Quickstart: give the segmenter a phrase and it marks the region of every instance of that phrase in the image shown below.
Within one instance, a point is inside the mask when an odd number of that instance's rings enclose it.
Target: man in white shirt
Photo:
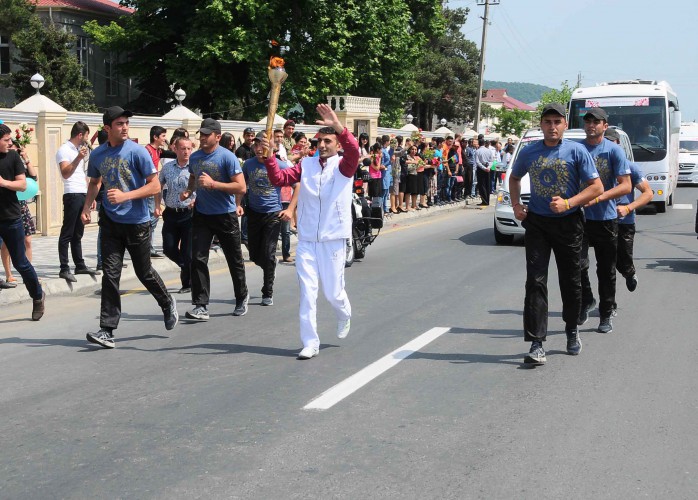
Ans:
[[[84,159],[88,153],[87,143],[89,135],[89,128],[83,121],[78,121],[72,127],[70,140],[60,147],[56,155],[56,161],[60,170],[64,185],[63,206],[63,222],[58,243],[58,250],[60,265],[60,271],[59,276],[69,282],[78,281],[70,270],[68,254],[68,247],[70,246],[73,261],[75,265],[75,274],[88,274],[95,277],[96,272],[86,266],[83,258],[81,243],[84,231],[84,226],[81,221],[81,215],[86,196],[87,189],[86,172]]]

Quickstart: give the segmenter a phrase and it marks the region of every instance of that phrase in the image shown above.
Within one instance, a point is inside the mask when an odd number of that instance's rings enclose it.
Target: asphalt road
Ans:
[[[297,282],[293,266],[279,266],[274,307],[260,307],[261,270],[248,266],[248,283],[253,294],[248,316],[233,318],[232,283],[225,271],[214,272],[210,321],[165,331],[157,304],[134,283],[124,284],[123,313],[115,350],[101,350],[84,341],[85,332],[97,330],[98,297],[66,297],[49,300],[43,321],[26,321],[28,304],[2,308],[0,318],[0,498],[156,498],[351,498],[696,498],[698,494],[698,418],[696,308],[698,245],[693,229],[698,188],[680,188],[676,202],[694,207],[639,216],[636,247],[639,287],[633,294],[618,280],[619,313],[611,335],[596,334],[597,312],[582,329],[583,351],[577,358],[566,355],[557,275],[550,266],[550,330],[547,366],[531,369],[521,364],[528,347],[521,334],[525,272],[523,245],[494,246],[491,210],[462,210],[389,227],[345,275],[354,313],[350,337],[341,341],[334,336],[335,322],[324,298],[319,301],[319,324],[323,346],[318,358],[298,362]],[[438,326],[446,331],[357,388],[327,410],[307,410],[305,406],[329,389],[392,352],[408,352],[407,343]],[[180,295],[180,315],[189,307]]]

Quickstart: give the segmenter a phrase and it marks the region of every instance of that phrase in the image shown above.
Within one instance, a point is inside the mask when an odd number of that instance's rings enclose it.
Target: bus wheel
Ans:
[[[658,213],[665,213],[666,211],[666,202],[656,202],[655,205],[657,212]]]

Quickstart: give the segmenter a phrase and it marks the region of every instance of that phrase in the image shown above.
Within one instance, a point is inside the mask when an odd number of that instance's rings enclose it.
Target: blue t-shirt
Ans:
[[[202,150],[198,150],[191,155],[189,162],[189,168],[191,172],[197,179],[201,174],[206,173],[215,181],[230,183],[232,177],[242,172],[239,160],[229,149],[218,146],[214,151],[208,154]],[[207,215],[219,215],[234,212],[236,208],[235,197],[222,191],[197,187],[197,194],[195,210],[200,213]]]
[[[531,195],[528,207],[529,211],[538,215],[550,217],[560,217],[568,215],[570,211],[557,214],[551,211],[549,204],[555,195],[567,199],[579,193],[581,184],[599,177],[591,156],[580,143],[564,139],[554,147],[547,147],[543,140],[534,142],[520,151],[512,168],[512,174],[520,179],[528,172],[530,180]]]
[[[633,163],[629,163],[630,169],[631,183],[633,187],[630,193],[621,197],[616,200],[616,203],[620,205],[627,205],[633,202],[635,198],[635,192],[634,187],[641,183],[645,180],[644,175],[638,166]],[[618,218],[618,224],[626,224],[630,225],[635,223],[635,211],[631,211],[627,216]]]
[[[109,189],[118,189],[124,192],[129,192],[143,187],[146,183],[146,178],[157,173],[151,157],[145,149],[131,140],[126,140],[123,144],[117,147],[111,147],[108,142],[98,147],[90,154],[87,175],[92,178],[101,178],[105,193],[102,200],[102,205],[107,216],[115,222],[126,224],[141,224],[150,220],[150,212],[147,198],[129,200],[119,204],[110,203],[106,194]]]
[[[582,143],[590,153],[595,162],[597,170],[605,191],[612,189],[616,184],[616,177],[630,174],[629,162],[620,146],[609,140],[602,140],[600,144],[596,145],[590,145],[585,142]],[[584,209],[585,217],[589,220],[601,221],[606,220],[615,220],[617,216],[615,200],[607,200]]]
[[[242,168],[247,186],[247,192],[249,208],[255,212],[262,213],[270,213],[282,210],[282,206],[280,198],[281,188],[271,184],[268,177],[266,168],[263,163],[260,163],[256,156],[245,161]],[[284,169],[288,168],[287,162],[279,161],[279,168]]]

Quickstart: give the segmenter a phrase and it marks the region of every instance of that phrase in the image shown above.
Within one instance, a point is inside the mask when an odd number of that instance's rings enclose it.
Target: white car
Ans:
[[[497,194],[494,217],[494,236],[497,244],[511,244],[516,236],[525,234],[525,229],[521,226],[521,222],[514,217],[511,199],[509,191],[509,181],[511,173],[511,168],[515,163],[520,151],[533,142],[543,139],[542,131],[537,128],[527,130],[517,145],[513,154],[503,182]],[[629,160],[633,161],[632,147],[628,135],[620,129],[614,127],[620,135],[621,146]],[[564,138],[578,142],[582,142],[587,137],[583,129],[571,129],[564,132]],[[529,176],[525,175],[521,180],[521,202],[526,205],[530,198],[530,189]]]

